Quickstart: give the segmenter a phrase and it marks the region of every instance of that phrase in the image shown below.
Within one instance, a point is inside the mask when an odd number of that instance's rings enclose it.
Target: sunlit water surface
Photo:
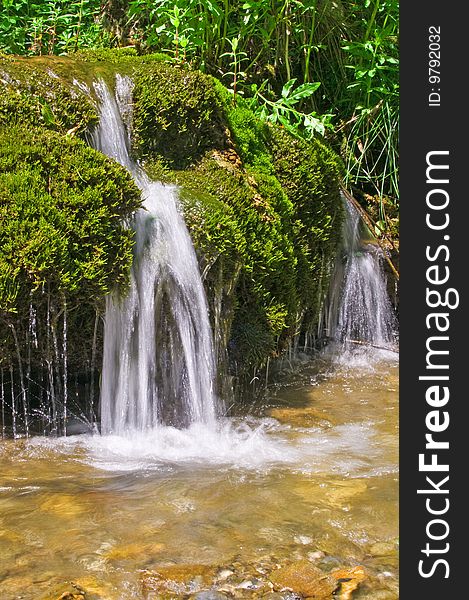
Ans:
[[[251,408],[237,407],[235,416],[221,420],[217,432],[198,425],[184,431],[163,427],[143,437],[80,436],[58,439],[11,440],[0,442],[0,598],[35,599],[61,581],[75,581],[111,600],[147,597],[142,590],[142,574],[167,564],[205,564],[260,573],[295,560],[309,559],[325,569],[345,565],[363,565],[373,578],[374,593],[365,587],[354,598],[397,598],[398,402],[398,369],[392,354],[375,355],[373,361],[363,353],[356,353],[328,368],[328,374],[317,377],[315,368],[309,366],[283,386],[271,386],[267,399]],[[247,589],[240,596],[251,597]]]

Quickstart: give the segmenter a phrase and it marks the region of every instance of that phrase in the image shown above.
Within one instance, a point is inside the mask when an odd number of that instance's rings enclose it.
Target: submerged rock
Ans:
[[[142,587],[145,597],[150,594],[170,592],[180,595],[202,591],[204,587],[209,587],[215,578],[217,571],[216,567],[210,565],[198,564],[176,564],[178,565],[161,566],[154,570],[145,572],[142,577]]]
[[[75,519],[86,512],[86,507],[80,503],[76,496],[69,494],[55,494],[42,502],[40,506],[41,511],[53,514],[65,519]]]
[[[77,584],[72,582],[61,584],[49,591],[40,598],[40,600],[91,600],[91,596],[88,596],[83,588]],[[95,597],[93,595],[93,600]]]
[[[277,591],[290,590],[301,595],[302,597],[317,600],[332,600],[332,595],[338,587],[338,583],[336,579],[325,573],[306,560],[302,560],[282,568],[270,574],[270,580]]]
[[[164,548],[164,544],[159,543],[147,544],[131,543],[131,544],[116,546],[112,547],[104,556],[108,560],[113,561],[140,560],[144,561],[156,554],[159,554]]]
[[[269,411],[271,416],[280,422],[294,426],[301,427],[317,427],[326,428],[331,427],[335,424],[333,419],[325,413],[313,407],[300,408],[296,407],[291,407],[287,408],[275,408]]]
[[[339,594],[337,595],[338,600],[352,600],[352,594],[367,577],[364,568],[361,566],[357,566],[349,569],[348,568],[335,570],[331,572],[331,576],[340,584]]]
[[[397,545],[396,543],[381,541],[382,542],[377,542],[371,545],[369,551],[372,556],[389,556],[394,554],[397,550]]]

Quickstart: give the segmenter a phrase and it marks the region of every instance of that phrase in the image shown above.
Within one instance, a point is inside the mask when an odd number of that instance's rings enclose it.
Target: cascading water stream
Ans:
[[[342,247],[336,263],[330,286],[329,296],[324,319],[327,336],[333,341],[340,344],[344,351],[355,345],[383,348],[392,350],[395,344],[395,318],[387,290],[386,281],[382,265],[383,259],[381,250],[373,245],[364,243],[362,236],[363,224],[358,211],[347,199],[343,198],[345,216],[342,234]]]
[[[104,335],[104,353],[101,392],[101,431],[105,434],[125,434],[153,429],[160,423],[181,427],[196,423],[210,424],[216,420],[217,402],[214,388],[215,364],[207,302],[193,245],[183,219],[179,212],[176,188],[151,181],[130,156],[128,135],[123,122],[131,107],[132,84],[131,79],[117,75],[115,97],[102,80],[93,85],[100,102],[100,124],[93,136],[94,146],[129,169],[142,192],[143,208],[138,211],[132,224],[135,234],[134,264],[131,271],[129,288],[123,299],[116,290],[107,298]]]

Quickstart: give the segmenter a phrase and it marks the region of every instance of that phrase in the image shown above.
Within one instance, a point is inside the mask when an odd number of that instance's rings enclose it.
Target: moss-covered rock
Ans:
[[[282,129],[259,121],[241,101],[234,107],[231,96],[219,83],[205,76],[205,85],[214,87],[221,103],[224,140],[210,144],[203,157],[182,169],[176,168],[157,147],[147,148],[142,157],[150,174],[155,178],[179,184],[187,222],[196,246],[209,264],[221,255],[228,264],[240,264],[239,277],[235,291],[235,301],[224,316],[230,319],[230,355],[238,374],[263,365],[268,358],[279,355],[298,333],[312,331],[317,324],[320,307],[327,290],[331,264],[340,238],[342,214],[338,183],[341,172],[340,159],[322,142],[296,139]],[[208,271],[208,288],[213,291],[217,285]],[[197,198],[198,216],[194,219],[193,198]],[[221,282],[219,271],[215,267],[216,280]],[[226,229],[226,218],[230,223],[230,235]],[[136,121],[140,105],[136,101]]]
[[[41,126],[48,129],[80,135],[91,129],[98,121],[96,108],[85,87],[73,76],[70,81],[58,74],[61,70],[54,67],[64,66],[64,59],[56,59],[49,64],[41,58],[33,59],[10,58],[0,61],[0,125],[8,125],[17,123],[23,127],[32,126]]]
[[[0,319],[3,339],[10,338],[8,331],[13,325],[23,340],[30,323],[30,306],[41,313],[42,324],[67,306],[72,323],[78,314],[85,321],[95,314],[90,308],[101,302],[104,295],[118,283],[125,284],[132,260],[133,235],[123,223],[140,204],[140,193],[128,173],[120,166],[89,147],[84,142],[43,129],[16,126],[0,127]],[[82,332],[93,327],[78,318],[75,340],[77,345],[83,344]],[[2,345],[3,361],[8,359],[8,353]],[[35,339],[35,345],[39,346],[46,340]]]
[[[219,148],[224,146],[224,132],[222,120],[221,103],[210,78],[197,71],[190,71],[154,61],[134,71],[134,118],[133,129],[134,145],[139,156],[160,155],[172,168],[183,168],[195,163],[209,148]]]
[[[281,129],[259,121],[241,99],[234,107],[230,93],[215,79],[182,66],[173,66],[161,60],[161,56],[136,57],[134,51],[81,53],[72,58],[7,59],[0,67],[4,93],[0,98],[0,123],[30,122],[63,133],[71,130],[85,135],[96,123],[97,107],[92,88],[92,79],[103,78],[112,86],[116,72],[130,76],[134,83],[132,132],[133,151],[152,177],[180,185],[184,214],[199,257],[221,355],[229,347],[233,370],[241,374],[265,364],[268,358],[279,355],[298,333],[312,330],[318,320],[319,308],[326,291],[330,267],[340,234],[342,216],[339,189],[340,163],[324,142],[297,140]],[[68,247],[61,236],[59,247],[51,246],[50,264],[55,264],[54,277],[58,290],[65,283],[68,291],[75,285],[85,294],[90,292],[85,275],[88,269],[72,270],[61,266]],[[63,236],[77,244],[87,236],[82,223],[73,221]],[[25,291],[15,291],[15,279],[7,275],[3,284],[5,297],[23,296]],[[114,262],[117,271],[123,263],[115,260],[117,250],[112,245],[103,249],[102,261]],[[97,297],[105,293],[111,279],[103,276],[101,280],[98,273],[91,279],[103,282],[91,292]],[[123,231],[116,226],[116,241],[121,235],[121,257],[128,261],[129,246]],[[36,266],[28,275],[32,288],[45,280]],[[107,175],[107,185],[113,187],[122,175],[122,170],[116,167],[116,171]],[[113,218],[119,221],[130,206],[118,203]],[[51,136],[50,143],[62,149],[60,136]],[[75,206],[88,202],[81,190]],[[67,189],[79,184],[77,175]],[[18,263],[9,263],[8,269],[18,269]],[[9,167],[13,178],[14,167],[12,162]]]

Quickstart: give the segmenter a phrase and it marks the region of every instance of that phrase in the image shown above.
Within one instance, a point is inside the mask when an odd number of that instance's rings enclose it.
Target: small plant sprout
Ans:
[[[232,70],[225,73],[224,77],[228,76],[232,77],[231,87],[233,92],[233,102],[235,106],[237,102],[237,94],[243,95],[243,91],[239,89],[239,83],[246,78],[246,73],[241,70],[242,63],[248,60],[246,52],[239,50],[239,44],[240,40],[239,36],[228,41],[231,47],[231,51],[223,53],[220,58],[227,56],[230,58],[230,66]]]

